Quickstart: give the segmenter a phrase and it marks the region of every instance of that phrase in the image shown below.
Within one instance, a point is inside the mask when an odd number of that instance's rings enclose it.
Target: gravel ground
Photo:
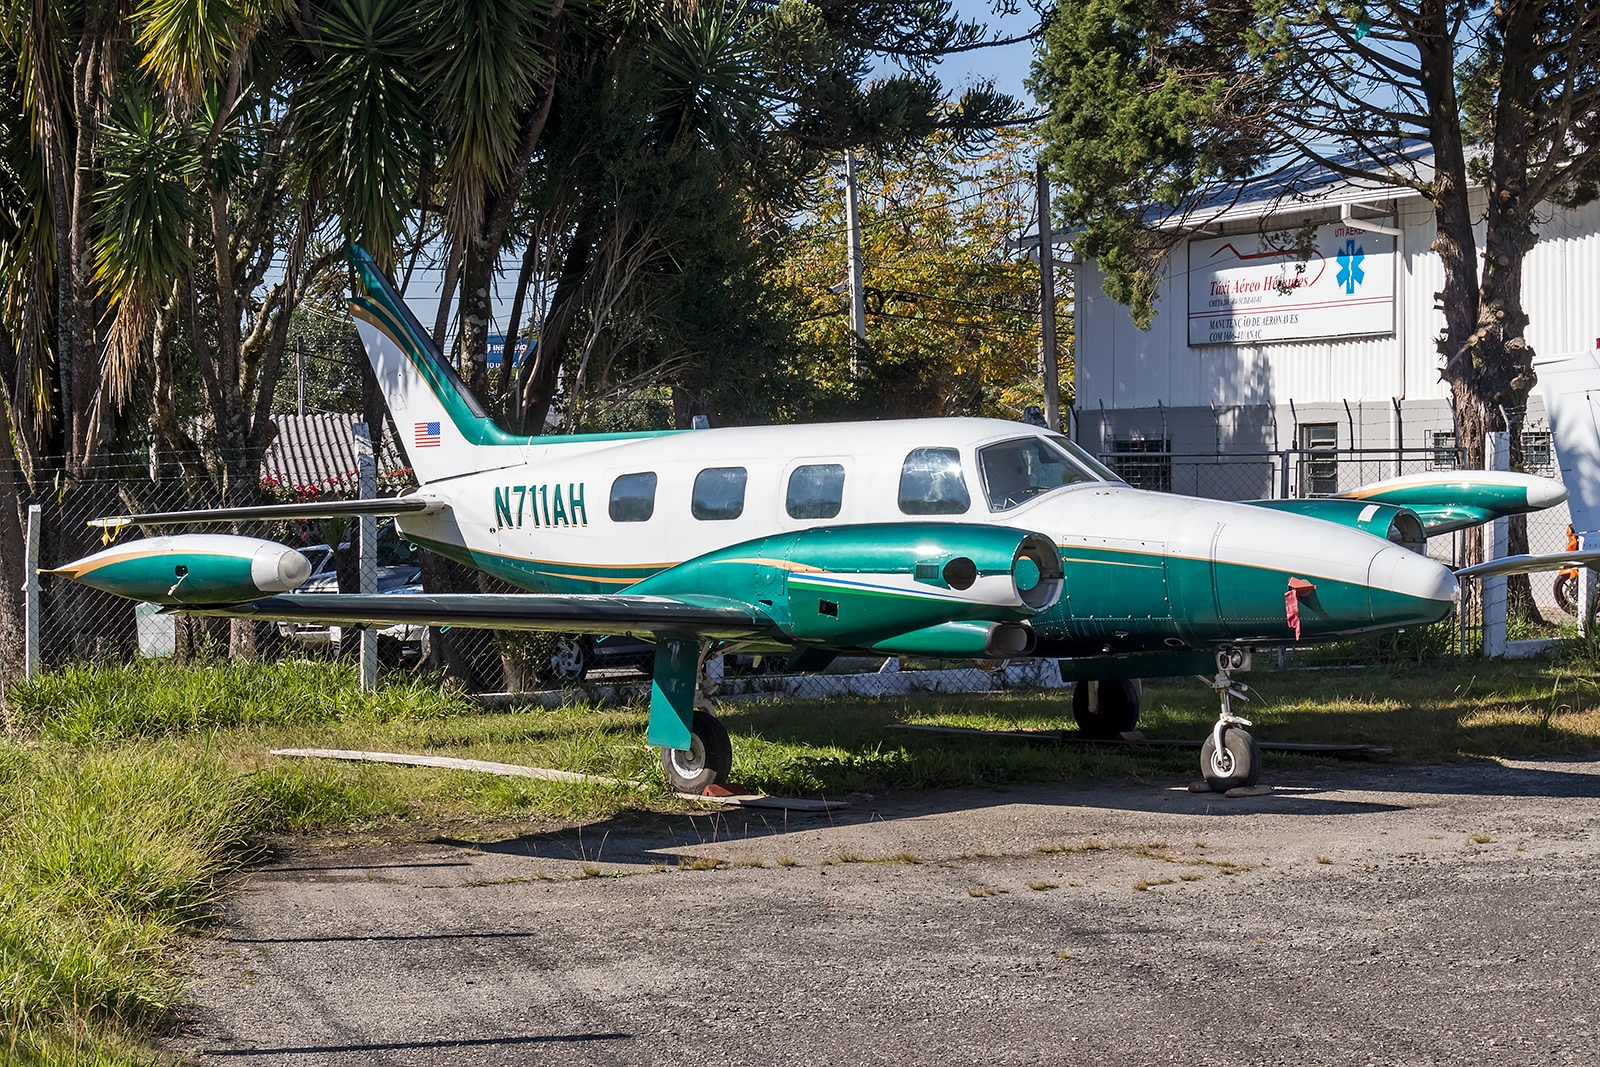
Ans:
[[[1277,777],[1273,795],[1239,800],[1187,793],[1181,781],[854,797],[849,809],[822,816],[773,813],[618,819],[577,828],[507,829],[499,840],[298,848],[242,879],[218,936],[196,945],[192,1016],[170,1046],[218,1063],[307,1064],[1121,1064],[1547,1064],[1600,1062],[1600,763],[1504,763],[1310,770]]]

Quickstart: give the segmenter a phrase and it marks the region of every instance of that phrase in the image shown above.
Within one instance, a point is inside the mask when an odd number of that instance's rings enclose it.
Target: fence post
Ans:
[[[38,575],[41,534],[42,510],[39,504],[28,505],[25,541],[25,583],[22,589],[25,593],[24,648],[24,678],[31,681],[39,674],[40,609],[39,601],[40,585]]]
[[[1485,577],[1481,583],[1483,611],[1483,655],[1487,658],[1502,658],[1506,652],[1507,632],[1507,580],[1505,576]],[[1491,470],[1506,470],[1509,466],[1509,434],[1505,432],[1490,432],[1485,435],[1485,468]],[[1502,518],[1491,521],[1486,532],[1484,557],[1486,561],[1505,557],[1507,549],[1507,520]]]
[[[1586,637],[1590,634],[1595,607],[1596,571],[1588,567],[1579,568],[1577,623],[1579,637]],[[1588,551],[1594,547],[1592,535],[1579,533],[1580,550]]]
[[[1290,451],[1284,450],[1279,452],[1280,468],[1280,499],[1290,499]]]
[[[374,515],[361,515],[358,521],[358,545],[359,593],[368,594],[377,592],[376,536],[377,520]],[[366,500],[376,497],[376,464],[369,427],[362,421],[352,426],[358,463],[357,488],[359,497]],[[372,628],[363,626],[360,630],[360,686],[363,691],[375,691],[377,676],[377,634]]]

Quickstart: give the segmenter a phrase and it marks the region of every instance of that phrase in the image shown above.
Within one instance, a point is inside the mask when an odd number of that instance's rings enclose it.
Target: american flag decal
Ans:
[[[440,422],[417,422],[414,429],[414,443],[417,448],[428,448],[439,447],[441,443],[440,428]]]

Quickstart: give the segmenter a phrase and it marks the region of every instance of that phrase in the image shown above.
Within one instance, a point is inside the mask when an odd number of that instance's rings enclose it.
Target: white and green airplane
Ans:
[[[732,754],[726,731],[697,696],[705,656],[739,649],[819,658],[842,652],[942,657],[1058,657],[1075,686],[1074,714],[1086,734],[1110,738],[1136,725],[1139,678],[1213,672],[1223,707],[1200,760],[1205,778],[1218,790],[1256,782],[1260,752],[1229,704],[1250,646],[1338,640],[1425,625],[1449,616],[1457,599],[1457,574],[1422,553],[1427,535],[1555,505],[1567,497],[1562,484],[1528,475],[1458,471],[1395,479],[1329,499],[1231,503],[1134,489],[1065,437],[1025,423],[961,418],[538,437],[509,436],[485,414],[364,249],[350,253],[365,290],[349,306],[420,486],[401,498],[123,516],[96,521],[107,527],[371,514],[393,516],[409,540],[529,591],[517,594],[290,594],[310,572],[304,556],[280,544],[232,535],[188,534],[123,542],[56,570],[83,584],[181,612],[344,625],[407,624],[640,635],[657,645],[648,734],[676,791],[697,792],[728,777]],[[1496,561],[1473,573],[1555,568],[1579,557],[1569,554]]]

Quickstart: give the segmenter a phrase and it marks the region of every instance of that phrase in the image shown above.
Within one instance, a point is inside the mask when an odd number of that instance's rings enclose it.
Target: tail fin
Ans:
[[[366,296],[353,296],[348,303],[373,371],[419,481],[426,482],[519,462],[520,454],[485,454],[482,450],[525,444],[529,438],[508,435],[490,418],[447,361],[365,249],[353,244],[348,255],[366,290]]]

